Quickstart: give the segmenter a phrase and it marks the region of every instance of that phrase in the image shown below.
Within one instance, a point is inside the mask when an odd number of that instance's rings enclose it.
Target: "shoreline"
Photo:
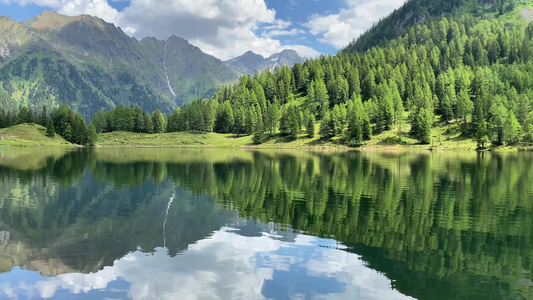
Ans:
[[[360,147],[350,147],[341,143],[341,139],[322,140],[317,136],[311,138],[304,134],[293,140],[280,136],[268,137],[262,144],[254,145],[250,134],[246,136],[227,134],[196,132],[179,132],[152,134],[147,134],[117,131],[99,134],[94,148],[174,148],[219,149],[273,150],[288,149],[297,149],[314,151],[426,151],[501,152],[533,152],[533,145],[522,144],[499,146],[490,145],[485,149],[479,150],[475,141],[471,138],[434,136],[434,144],[421,144],[407,136],[403,136],[401,140],[389,133],[375,135],[364,145]],[[39,125],[24,124],[0,130],[0,147],[37,148],[62,148],[67,149],[86,148],[83,146],[69,143],[57,135],[53,138],[45,136],[43,127]]]

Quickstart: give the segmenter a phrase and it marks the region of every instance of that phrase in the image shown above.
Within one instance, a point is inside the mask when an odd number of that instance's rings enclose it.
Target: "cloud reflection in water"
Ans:
[[[113,266],[105,267],[96,273],[84,274],[76,273],[64,274],[49,278],[40,276],[37,272],[24,270],[17,268],[8,273],[0,274],[0,298],[49,298],[90,299],[98,298],[123,299],[269,299],[411,299],[390,288],[389,279],[364,265],[357,255],[335,248],[336,241],[301,235],[297,235],[293,243],[286,242],[266,233],[261,236],[247,237],[239,234],[238,230],[227,227],[213,233],[210,237],[199,241],[189,246],[187,250],[174,257],[169,256],[166,248],[158,248],[154,253],[132,252],[114,262]]]

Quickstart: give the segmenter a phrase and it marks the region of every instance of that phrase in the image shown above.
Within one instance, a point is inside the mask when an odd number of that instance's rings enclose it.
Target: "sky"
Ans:
[[[267,57],[284,49],[294,49],[301,55],[307,57],[315,57],[321,54],[334,54],[381,19],[403,4],[406,0],[0,0],[0,15],[8,16],[17,21],[26,20],[39,15],[42,11],[50,9],[69,16],[87,14],[99,17],[122,28],[125,33],[138,39],[149,36],[164,40],[174,35],[184,38],[205,52],[223,60],[227,60],[240,55],[249,50]]]

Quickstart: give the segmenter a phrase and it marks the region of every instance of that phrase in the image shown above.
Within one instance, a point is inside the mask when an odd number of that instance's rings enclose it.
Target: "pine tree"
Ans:
[[[169,115],[168,119],[166,132],[174,132],[178,131],[180,118],[179,119],[180,114],[180,110],[181,109],[177,108]]]
[[[234,123],[234,117],[233,110],[229,102],[230,101],[226,101],[221,105],[219,105],[217,111],[217,115],[215,123],[216,132],[224,133],[228,133],[232,130]]]
[[[152,118],[149,113],[144,113],[144,127],[143,132],[146,133],[150,134],[153,133],[153,125]]]
[[[418,132],[417,137],[421,143],[426,144],[432,143],[431,142],[431,129],[433,125],[433,121],[432,119],[433,117],[431,113],[423,107],[422,107],[419,112],[417,116],[418,121],[417,121],[419,128]]]
[[[47,109],[46,105],[43,105],[41,114],[39,118],[39,122],[38,123],[42,126],[46,127],[48,123],[48,116]]]
[[[273,104],[269,104],[267,110],[267,119],[266,117],[267,122],[266,126],[272,136],[275,135],[277,129],[279,125],[281,117],[281,114],[277,105]]]
[[[307,119],[306,127],[306,131],[309,137],[312,138],[315,136],[315,122],[316,122],[315,118],[313,114],[310,114]]]
[[[254,131],[256,122],[258,121],[258,117],[256,108],[254,106],[246,110],[244,129],[244,133],[247,134],[252,134]]]
[[[20,124],[29,123],[33,123],[34,121],[33,115],[31,111],[25,106],[23,106],[20,110],[17,116],[17,123]]]
[[[354,101],[350,100],[348,104],[348,128],[346,134],[346,139],[349,146],[360,146],[363,141],[362,118],[362,114],[361,107],[356,107]],[[357,98],[354,94],[353,98]],[[359,100],[360,103],[360,97]]]
[[[83,117],[80,113],[76,113],[78,114],[75,114],[73,122],[71,123],[72,129],[71,137],[70,141],[77,144],[82,145],[86,145],[88,138],[88,130]]]
[[[469,133],[469,129],[468,118],[472,113],[473,109],[473,104],[466,90],[467,89],[462,89],[457,96],[457,117],[459,117],[462,121],[461,127],[463,135],[467,135]]]
[[[508,144],[514,144],[518,143],[521,138],[521,127],[517,119],[512,111],[508,112],[508,117],[506,121],[504,133],[505,138],[505,142]]]
[[[63,134],[63,136],[67,141],[72,142],[72,138],[73,132],[72,128],[70,124],[68,124]]]
[[[490,109],[490,113],[492,116],[490,119],[490,127],[492,134],[489,135],[493,137],[492,142],[497,145],[502,145],[504,142],[504,130],[506,119],[508,116],[508,112],[502,103],[501,99],[495,99],[495,100]]]
[[[328,139],[334,136],[333,130],[331,127],[331,119],[330,112],[328,111],[327,110],[324,116],[321,121],[320,126],[319,133],[321,137],[321,138]]]
[[[104,113],[100,111],[96,113],[93,116],[91,123],[93,123],[98,133],[106,132],[108,130],[107,127],[107,121]]]
[[[343,120],[343,116],[340,105],[335,105],[333,109],[330,114],[330,126],[333,136],[338,135],[342,132],[344,125]]]
[[[157,109],[152,113],[153,131],[155,133],[162,133],[165,131],[166,125],[166,119],[164,114],[158,109]]]
[[[380,84],[377,89],[378,91],[378,99],[379,113],[377,125],[379,131],[389,130],[393,124],[394,118],[394,104],[393,95],[390,88],[387,84]]]
[[[55,136],[55,131],[53,123],[51,119],[48,119],[46,126],[46,136],[51,137],[49,138],[54,138]]]
[[[259,144],[263,143],[264,137],[264,128],[262,118],[258,118],[255,123],[254,128],[253,135],[252,139],[254,144]]]
[[[234,111],[234,120],[233,133],[237,134],[239,135],[244,133],[245,131],[245,117],[246,119],[245,113],[243,109],[239,107],[237,107]]]
[[[97,134],[96,129],[93,123],[91,123],[88,128],[88,133],[87,146],[91,146],[90,147],[94,146],[97,140]]]
[[[297,106],[293,105],[294,106],[290,106],[287,110],[286,127],[286,133],[289,138],[295,139],[299,136],[301,126],[300,121],[300,114],[299,110]]]
[[[478,149],[483,149],[485,148],[485,144],[490,142],[490,141],[487,134],[487,130],[486,123],[484,119],[482,119],[479,123],[478,125],[478,129],[476,133],[476,135],[477,145]]]
[[[328,109],[329,103],[329,97],[327,91],[326,86],[322,80],[318,80],[316,83],[315,90],[314,88],[315,96],[315,102],[317,105],[317,113],[319,118],[322,118],[325,114],[326,110]]]

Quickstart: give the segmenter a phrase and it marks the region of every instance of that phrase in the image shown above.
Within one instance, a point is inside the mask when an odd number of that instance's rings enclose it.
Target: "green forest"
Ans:
[[[415,138],[420,144],[432,143],[432,128],[438,125],[447,126],[461,137],[475,139],[480,149],[491,145],[533,144],[533,64],[530,60],[533,55],[533,24],[528,24],[521,15],[522,6],[513,1],[453,1],[441,7],[434,5],[437,1],[421,1],[409,1],[404,7],[376,25],[359,39],[334,56],[324,56],[288,67],[279,68],[241,77],[238,83],[222,86],[212,99],[202,99],[176,109],[168,116],[157,110],[150,114],[137,107],[116,106],[113,110],[94,114],[87,132],[127,131],[149,133],[192,131],[253,135],[253,143],[258,144],[280,135],[296,140],[301,134],[316,135],[315,124],[319,124],[318,133],[323,140],[333,139],[348,146],[361,146],[375,134],[393,130],[397,133],[395,142],[401,145],[403,137]],[[421,10],[429,16],[425,20],[402,30],[393,30],[396,19],[408,8]],[[2,111],[0,125],[5,126],[22,120]],[[73,141],[65,127],[57,120],[52,123],[67,140]],[[81,144],[89,143],[91,137],[76,138]],[[447,16],[433,19],[430,15],[447,12]]]

